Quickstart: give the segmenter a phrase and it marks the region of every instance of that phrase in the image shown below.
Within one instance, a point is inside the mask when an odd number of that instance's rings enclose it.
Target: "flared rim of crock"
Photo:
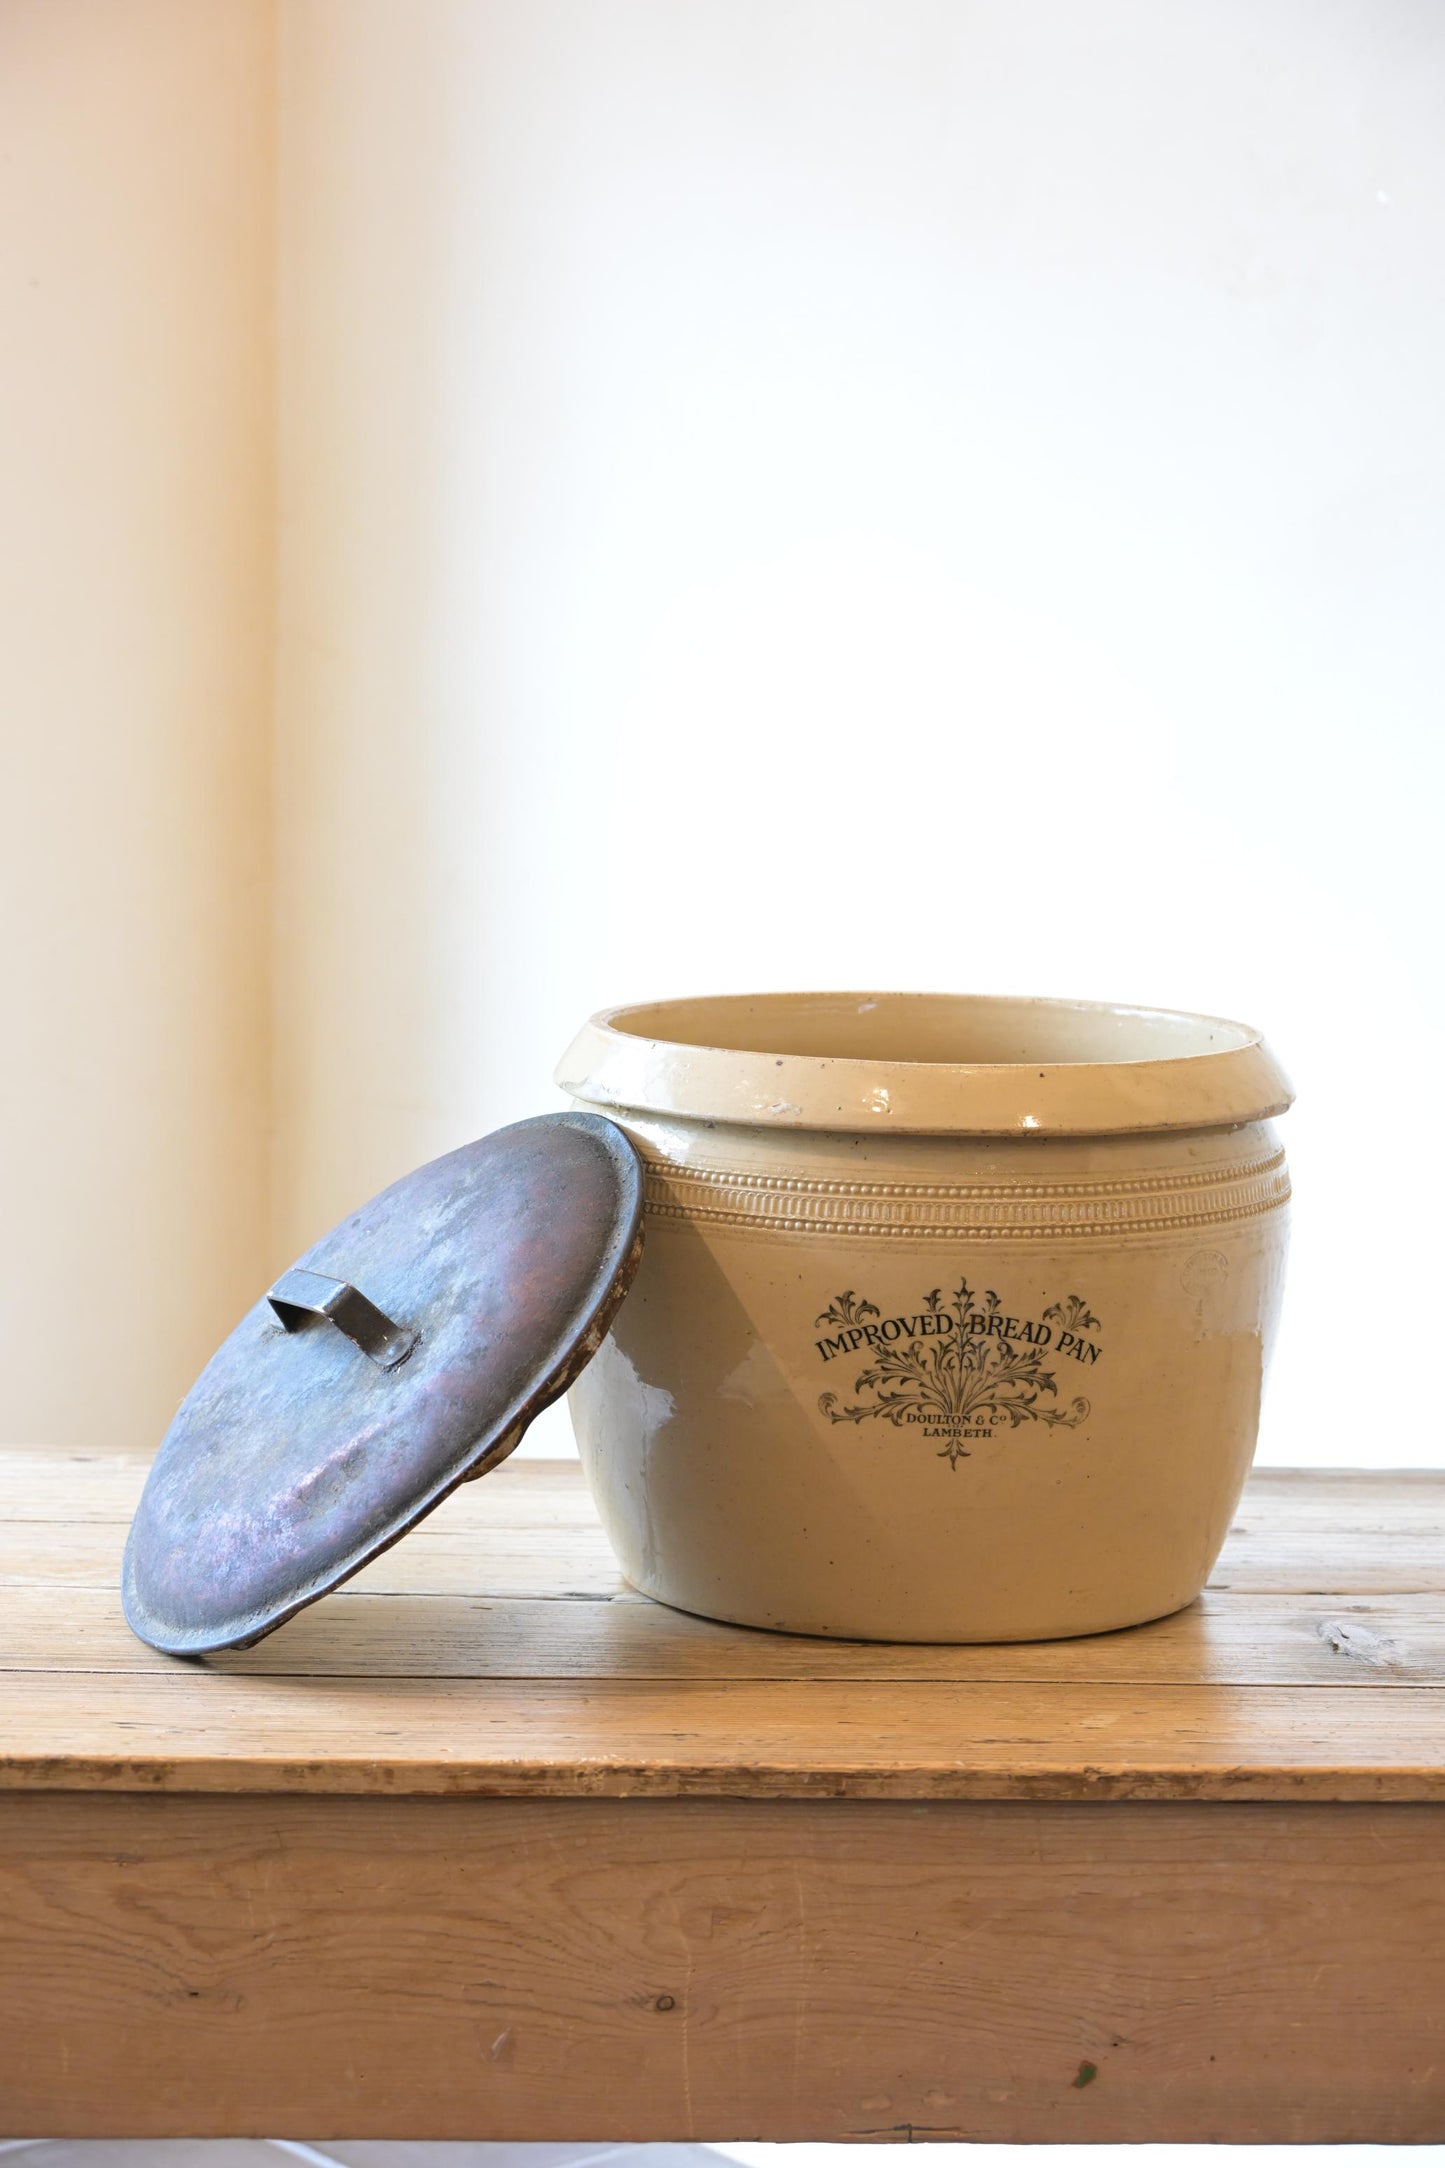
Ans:
[[[861,991],[743,994],[638,1003],[601,1011],[584,1026],[557,1067],[556,1082],[573,1097],[599,1109],[777,1129],[971,1136],[1077,1136],[1236,1126],[1283,1114],[1295,1097],[1287,1076],[1258,1031],[1244,1024],[1191,1012],[1058,998]]]

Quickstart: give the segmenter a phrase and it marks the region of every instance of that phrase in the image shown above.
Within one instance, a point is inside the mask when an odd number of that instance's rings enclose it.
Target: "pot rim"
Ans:
[[[776,1129],[970,1136],[1073,1136],[1237,1126],[1283,1114],[1295,1098],[1288,1078],[1259,1032],[1249,1025],[1191,1012],[1098,1001],[971,994],[812,991],[699,997],[615,1006],[591,1017],[554,1072],[561,1089],[595,1108]],[[961,1058],[970,1031],[985,1058]],[[743,1044],[718,1043],[724,1024]],[[1034,1053],[1024,1052],[1019,1034],[1033,1033]]]

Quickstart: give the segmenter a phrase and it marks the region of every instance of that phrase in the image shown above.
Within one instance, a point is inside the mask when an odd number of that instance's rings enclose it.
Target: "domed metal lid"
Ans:
[[[251,1310],[209,1363],[179,1410],[153,1465],[129,1534],[122,1577],[125,1615],[140,1638],[168,1654],[198,1654],[251,1643],[348,1578],[426,1515],[461,1481],[488,1472],[515,1448],[533,1417],[567,1388],[600,1344],[641,1257],[642,1177],[636,1150],[612,1122],[572,1111],[517,1123],[428,1164],[384,1191],[312,1247]]]

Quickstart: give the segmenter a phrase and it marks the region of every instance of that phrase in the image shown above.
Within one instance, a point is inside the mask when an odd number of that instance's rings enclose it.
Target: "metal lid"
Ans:
[[[515,1448],[533,1417],[566,1389],[600,1345],[641,1257],[641,1163],[626,1136],[604,1117],[572,1111],[517,1123],[432,1162],[390,1187],[316,1243],[244,1318],[192,1387],[160,1447],[131,1527],[122,1575],[125,1616],[140,1638],[168,1654],[196,1654],[250,1644],[352,1575],[426,1515],[461,1481],[488,1472]]]

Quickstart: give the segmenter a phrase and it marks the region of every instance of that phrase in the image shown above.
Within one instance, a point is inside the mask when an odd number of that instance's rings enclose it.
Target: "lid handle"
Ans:
[[[418,1342],[420,1334],[394,1322],[353,1285],[295,1266],[281,1276],[266,1297],[285,1331],[296,1332],[312,1317],[331,1322],[383,1369],[393,1370],[406,1360]]]

